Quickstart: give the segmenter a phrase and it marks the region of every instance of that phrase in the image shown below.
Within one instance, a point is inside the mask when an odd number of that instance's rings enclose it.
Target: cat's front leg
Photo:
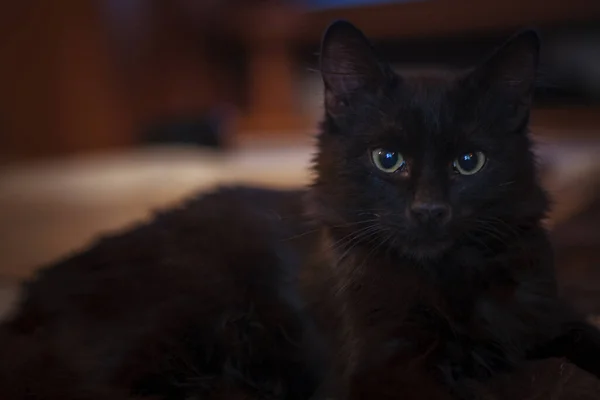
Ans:
[[[528,355],[530,359],[539,359],[556,357],[559,358],[565,358],[578,367],[600,378],[600,331],[594,326],[582,320],[575,320],[567,322],[562,325],[560,334],[550,341],[534,348]]]

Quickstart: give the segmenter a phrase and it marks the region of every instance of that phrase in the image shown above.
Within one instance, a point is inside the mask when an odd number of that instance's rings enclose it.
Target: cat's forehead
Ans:
[[[454,72],[448,69],[430,69],[425,68],[417,70],[401,70],[396,75],[406,84],[410,86],[426,88],[426,87],[435,88],[442,88],[447,87],[457,80],[462,74],[459,72]]]
[[[419,112],[427,114],[434,113],[440,113],[445,109],[452,105],[452,95],[456,89],[456,80],[454,75],[448,74],[439,73],[426,74],[413,76],[402,76],[400,83],[397,87],[397,106],[404,111],[411,111],[418,114]]]
[[[399,81],[390,97],[384,100],[387,104],[383,108],[382,129],[383,133],[400,133],[406,137],[419,137],[425,135],[438,135],[448,131],[460,122],[455,117],[460,114],[459,110],[460,106],[459,86],[457,82],[457,76],[451,73],[434,71],[429,73],[414,75],[404,75],[400,77]]]

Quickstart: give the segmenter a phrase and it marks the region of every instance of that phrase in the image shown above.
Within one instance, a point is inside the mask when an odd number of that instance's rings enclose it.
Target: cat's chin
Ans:
[[[440,258],[450,249],[451,245],[451,241],[441,241],[437,242],[415,244],[415,243],[403,247],[402,252],[404,255],[417,261],[432,261]]]

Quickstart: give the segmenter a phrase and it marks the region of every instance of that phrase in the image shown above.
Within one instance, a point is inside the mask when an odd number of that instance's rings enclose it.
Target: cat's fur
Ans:
[[[25,290],[26,295],[17,313],[0,328],[0,396],[3,400],[198,399],[303,399],[332,397],[338,399],[415,399],[596,398],[600,387],[594,379],[562,361],[528,362],[528,358],[564,357],[592,373],[600,375],[600,334],[573,315],[557,296],[551,248],[541,222],[547,210],[547,200],[539,185],[526,131],[538,53],[538,37],[530,31],[517,36],[479,67],[461,74],[411,78],[398,76],[377,58],[363,35],[346,21],[331,25],[323,41],[321,64],[325,85],[326,116],[318,141],[315,182],[307,191],[283,192],[246,188],[221,189],[157,216],[152,222],[103,240],[91,248],[44,270]],[[378,146],[403,152],[408,162],[408,171],[391,175],[377,170],[368,156]],[[453,213],[448,222],[435,226],[416,223],[409,211],[414,203],[443,203]],[[477,175],[459,176],[450,172],[452,160],[465,151],[484,151],[489,161]]]

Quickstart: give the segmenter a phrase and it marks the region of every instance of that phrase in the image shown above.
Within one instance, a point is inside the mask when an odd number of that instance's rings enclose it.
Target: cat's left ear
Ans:
[[[475,85],[480,93],[485,92],[490,96],[498,96],[509,103],[518,104],[520,109],[527,110],[531,103],[534,91],[540,50],[540,38],[535,30],[525,30],[513,36],[490,57],[470,74],[468,80]]]

